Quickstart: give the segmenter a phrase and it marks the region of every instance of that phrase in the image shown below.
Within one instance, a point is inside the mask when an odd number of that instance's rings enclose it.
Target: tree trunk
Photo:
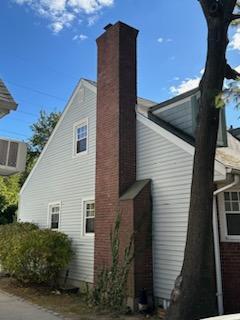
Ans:
[[[201,95],[197,128],[191,192],[187,238],[183,265],[181,273],[176,281],[166,319],[169,320],[193,320],[203,318],[217,314],[214,253],[212,222],[213,197],[214,165],[219,119],[219,110],[215,105],[216,96],[222,91],[223,83],[225,75],[226,63],[225,53],[228,42],[227,33],[230,22],[229,15],[233,11],[236,1],[227,0],[228,4],[221,5],[220,1],[212,1],[202,0],[201,3],[206,19],[208,27],[208,48],[206,65],[204,74],[200,84]],[[213,5],[219,5],[219,9],[215,11]]]

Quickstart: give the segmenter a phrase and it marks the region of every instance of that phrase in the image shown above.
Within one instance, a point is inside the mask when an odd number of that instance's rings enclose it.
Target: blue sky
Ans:
[[[27,140],[31,132],[29,125],[37,119],[40,108],[50,111],[63,109],[73,89],[80,78],[96,79],[96,45],[95,40],[103,31],[103,27],[109,23],[113,23],[120,20],[140,30],[138,38],[138,95],[159,102],[196,85],[205,63],[206,47],[206,26],[198,0],[174,0],[170,1],[156,0],[0,0],[0,35],[1,39],[0,56],[0,76],[5,82],[16,100],[19,104],[18,111],[2,119],[0,125],[0,136]],[[234,67],[240,65],[240,30],[235,30],[230,31],[230,49],[228,53],[229,61]],[[240,126],[240,111],[236,111],[233,107],[229,107],[227,111],[228,125]]]

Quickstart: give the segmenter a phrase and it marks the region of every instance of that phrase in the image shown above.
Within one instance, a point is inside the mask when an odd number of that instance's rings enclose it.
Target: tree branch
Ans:
[[[231,80],[236,80],[240,77],[240,73],[233,69],[231,67],[229,64],[226,64],[225,71],[225,78]]]
[[[225,1],[221,0],[199,0],[200,3],[205,16],[208,19],[209,16],[211,16],[211,12],[212,8],[216,7],[222,7],[224,13],[225,19],[229,20],[227,19],[232,16],[232,14],[237,2],[237,0],[229,0]]]
[[[232,14],[231,19],[229,20],[233,21],[239,19],[240,19],[240,14]]]

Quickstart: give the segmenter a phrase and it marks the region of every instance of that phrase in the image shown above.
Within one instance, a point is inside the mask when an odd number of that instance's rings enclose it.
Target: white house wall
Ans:
[[[73,241],[73,247],[75,252],[75,256],[70,267],[70,278],[89,282],[93,282],[94,241],[94,237],[87,236],[83,236],[82,232],[83,228],[82,223],[82,203],[83,199],[90,199],[94,200],[95,190],[95,180],[96,114],[96,94],[82,85],[78,89],[65,114],[50,142],[29,180],[21,192],[18,219],[22,221],[27,221],[35,223],[42,227],[47,227],[48,213],[48,204],[52,202],[61,202],[60,226],[60,230],[69,235]],[[84,118],[88,118],[88,153],[74,158],[73,155],[73,128],[74,124]]]
[[[193,155],[167,139],[156,132],[149,127],[140,118],[137,122],[137,179],[152,179],[153,217],[153,261],[154,283],[154,293],[156,297],[164,299],[169,299],[176,278],[179,274],[181,270],[183,259],[185,246],[188,217],[188,213],[190,198],[190,192],[192,173]],[[219,173],[215,171],[215,179],[220,180],[225,178]]]

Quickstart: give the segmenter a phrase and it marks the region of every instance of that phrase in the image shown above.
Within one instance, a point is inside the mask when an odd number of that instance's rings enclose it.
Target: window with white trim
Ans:
[[[49,204],[49,227],[54,230],[58,230],[60,225],[60,207],[61,207],[60,203],[56,203],[54,204]]]
[[[240,236],[240,192],[234,191],[230,192],[224,192],[224,203],[225,211],[226,231],[228,236]]]
[[[95,202],[93,201],[84,201],[84,224],[83,222],[84,229],[83,231],[84,235],[89,235],[94,234],[94,229],[95,211]]]
[[[88,125],[87,120],[80,123],[80,124],[75,126],[75,154],[80,154],[87,151],[88,129]]]

